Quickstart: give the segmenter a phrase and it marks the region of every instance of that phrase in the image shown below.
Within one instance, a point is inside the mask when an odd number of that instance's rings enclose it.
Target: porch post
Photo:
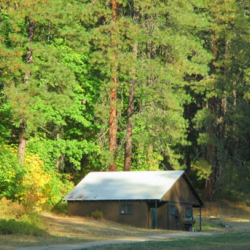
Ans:
[[[157,229],[157,201],[155,201],[155,229]]]
[[[200,232],[202,228],[201,222],[202,224],[201,213],[201,205],[200,207]]]
[[[148,229],[152,228],[151,227],[152,220],[152,216],[150,212],[151,212],[150,206],[151,205],[147,204],[148,212]]]
[[[167,228],[169,231],[170,227],[170,204],[168,200],[168,202],[167,205],[168,203],[167,210]]]

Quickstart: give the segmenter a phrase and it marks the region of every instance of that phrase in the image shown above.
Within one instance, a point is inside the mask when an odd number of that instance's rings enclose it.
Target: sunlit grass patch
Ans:
[[[250,250],[250,245],[249,234],[245,233],[231,233],[227,234],[221,234],[214,236],[205,236],[186,239],[177,239],[162,241],[155,241],[129,244],[115,245],[109,245],[98,247],[93,247],[89,249],[94,250],[113,250],[117,249],[135,250],[142,249],[153,250],[157,249],[158,250],[184,250],[182,249],[189,250],[212,250],[216,249],[225,250]]]
[[[0,201],[0,235],[13,234],[32,235],[37,236],[46,234],[45,225],[44,225],[42,217],[37,213],[29,210],[18,202],[13,202],[4,198]]]

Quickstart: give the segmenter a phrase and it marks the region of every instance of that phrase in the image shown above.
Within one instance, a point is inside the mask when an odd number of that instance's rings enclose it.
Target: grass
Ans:
[[[59,214],[51,213],[43,213],[39,215],[26,210],[19,204],[2,199],[0,202],[0,239],[1,245],[0,249],[10,249],[28,246],[36,246],[86,242],[110,239],[121,238],[125,236],[131,236],[136,237],[169,233],[165,230],[152,230],[136,228],[111,222],[104,219],[96,220],[92,218],[76,217],[71,217],[63,215],[64,206],[60,207]],[[241,203],[231,203],[223,201],[219,203],[208,203],[202,212],[202,227],[203,231],[214,232],[219,236],[213,235],[208,237],[202,237],[190,239],[183,239],[164,241],[137,243],[120,245],[108,246],[93,249],[182,249],[190,249],[194,250],[203,249],[244,249],[250,249],[250,240],[248,240],[250,229],[250,208]],[[222,228],[223,223],[230,225],[230,228]],[[197,223],[200,220],[196,219]]]
[[[12,202],[8,200],[3,198],[0,203],[0,235],[14,235],[12,234],[29,235],[39,236],[47,234],[46,233],[46,229],[42,219],[39,214],[29,211],[23,206],[20,204],[16,202]]]
[[[250,246],[249,233],[231,233],[227,234],[222,234],[215,236],[207,236],[196,238],[182,239],[178,239],[163,241],[159,241],[138,243],[117,245],[110,245],[98,247],[93,247],[89,249],[93,250],[117,250],[115,249],[123,250],[121,249],[132,250],[144,249],[151,250],[184,250],[182,249],[189,250],[213,250],[217,249],[224,250],[249,250]]]
[[[15,234],[30,235],[39,236],[45,234],[45,231],[41,229],[35,225],[32,224],[32,222],[24,221],[20,221],[13,219],[8,220],[4,219],[0,219],[0,234],[4,235],[9,234]]]

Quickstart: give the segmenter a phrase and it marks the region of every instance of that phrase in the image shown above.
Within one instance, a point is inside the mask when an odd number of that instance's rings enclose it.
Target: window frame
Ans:
[[[169,208],[170,212],[169,210],[169,214],[175,216],[176,214],[176,206],[174,205],[170,205]],[[173,209],[173,210],[172,211],[172,209]]]
[[[192,218],[193,217],[192,208],[190,207],[186,207],[186,211],[185,214],[186,218]]]
[[[133,205],[131,204],[121,204],[120,207],[120,215],[132,215],[133,213]]]

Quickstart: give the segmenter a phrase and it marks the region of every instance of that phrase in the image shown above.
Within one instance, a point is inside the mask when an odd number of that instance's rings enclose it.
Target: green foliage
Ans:
[[[35,137],[30,140],[30,142],[28,146],[28,150],[33,153],[37,153],[45,163],[45,167],[49,172],[49,169],[54,169],[56,163],[56,159],[62,155],[63,155],[65,160],[66,160],[73,165],[75,169],[79,170],[83,154],[84,155],[89,155],[94,154],[97,156],[99,153],[99,147],[90,141],[84,140],[68,139],[70,140],[61,139],[55,140],[51,140],[41,137]]]
[[[7,220],[4,219],[0,219],[0,234],[16,234],[29,235],[40,236],[45,234],[45,232],[41,229],[35,226],[34,226],[33,222],[19,221],[13,219]]]
[[[12,200],[16,200],[18,196],[18,194],[22,192],[23,188],[21,182],[24,175],[26,171],[19,165],[15,154],[16,151],[12,148],[2,144],[0,144],[0,198],[5,197]]]
[[[52,212],[58,214],[62,215],[66,215],[67,213],[67,202],[59,201],[61,202],[59,202],[53,206],[53,208],[51,210]]]
[[[49,209],[53,207],[57,203],[73,188],[73,183],[68,180],[69,176],[66,174],[59,174],[58,170],[54,168],[46,168],[44,162],[40,159],[39,155],[28,154],[25,160],[24,166],[26,169],[26,173],[24,177],[22,182],[23,188],[23,193],[19,194],[23,204],[35,211],[40,211],[45,208]]]
[[[198,160],[193,163],[192,168],[193,170],[197,172],[198,181],[199,180],[209,180],[209,178],[212,172],[212,166],[208,164],[208,163],[204,158],[203,160],[202,158]]]
[[[0,149],[0,197],[7,197],[14,200],[23,197],[25,186],[19,183],[26,174],[32,175],[28,166],[19,166],[16,160],[13,144],[17,144],[20,133],[18,128],[22,119],[26,121],[27,156],[38,155],[38,161],[41,177],[49,177],[50,181],[43,186],[48,200],[44,203],[51,207],[58,203],[71,186],[70,181],[79,179],[90,171],[107,170],[107,166],[113,161],[113,156],[109,151],[109,142],[110,90],[115,87],[117,95],[117,146],[116,150],[117,170],[123,170],[126,137],[127,113],[130,87],[133,81],[135,90],[134,97],[134,112],[131,117],[133,127],[132,144],[132,163],[131,170],[192,169],[197,174],[194,178],[205,180],[212,176],[213,192],[219,197],[244,197],[249,191],[249,146],[250,142],[249,129],[250,124],[249,89],[250,75],[249,2],[227,1],[160,1],[144,0],[135,2],[125,1],[117,1],[117,18],[114,23],[114,11],[106,1],[23,1],[19,2],[2,0],[0,4],[0,141],[3,145]],[[34,37],[30,40],[29,28],[30,20],[35,20]],[[32,50],[32,63],[27,63],[27,50]],[[137,44],[137,52],[133,51]],[[23,81],[28,75],[28,81]],[[115,86],[113,79],[117,79]]]
[[[9,127],[11,122],[12,116],[12,111],[9,105],[9,102],[4,99],[6,98],[1,98],[2,94],[0,89],[0,135],[1,135],[0,139],[0,143],[4,143],[5,141],[9,141],[9,138],[11,138],[11,131]]]
[[[103,212],[99,210],[95,210],[95,211],[91,213],[93,214],[91,214],[94,219],[103,219]]]
[[[57,203],[74,187],[70,180],[70,176],[66,174],[60,174],[54,167],[46,166],[37,155],[27,153],[25,164],[21,165],[18,162],[16,156],[17,150],[7,146],[1,145],[0,156],[0,198],[5,197],[12,200],[18,200],[27,206],[31,206],[35,210],[40,210],[43,208],[51,208]]]

